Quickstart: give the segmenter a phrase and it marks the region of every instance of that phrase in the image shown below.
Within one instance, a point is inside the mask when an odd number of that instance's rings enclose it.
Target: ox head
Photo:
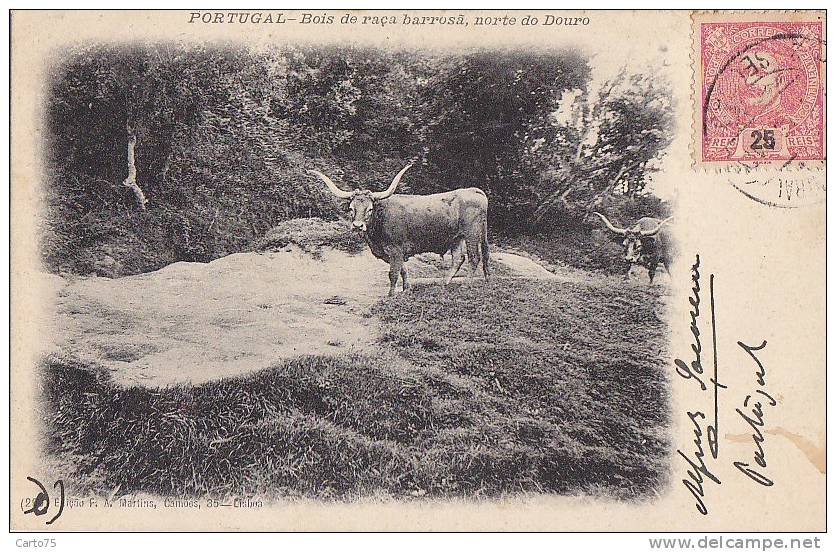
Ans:
[[[310,170],[309,173],[314,175],[323,181],[334,195],[341,199],[350,200],[349,211],[352,217],[352,230],[362,233],[366,232],[374,210],[375,202],[386,199],[393,194],[403,175],[412,165],[410,164],[403,168],[394,178],[386,190],[378,192],[362,189],[351,191],[345,191],[337,187],[332,180],[318,171]]]
[[[619,228],[615,226],[602,214],[595,212],[594,214],[600,217],[610,231],[623,238],[622,243],[624,247],[624,256],[625,260],[631,263],[638,263],[643,255],[655,247],[655,237],[665,224],[674,217],[669,217],[658,224],[657,227],[649,230],[642,230],[638,226],[631,229]]]

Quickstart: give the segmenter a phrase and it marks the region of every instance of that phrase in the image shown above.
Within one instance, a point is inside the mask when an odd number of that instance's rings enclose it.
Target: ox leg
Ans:
[[[655,268],[650,268],[648,269],[649,283],[652,284],[655,276],[656,270]]]
[[[390,284],[389,295],[390,297],[395,295],[395,289],[400,275],[403,267],[403,259],[400,257],[396,257],[394,256],[390,258],[390,263],[389,276]]]
[[[459,241],[451,250],[452,260],[451,268],[445,281],[445,285],[449,285],[454,277],[458,273],[465,261],[464,245],[463,241]]]
[[[471,267],[471,278],[475,278],[476,276],[480,260],[479,242],[480,240],[479,236],[471,236],[466,238],[467,253]]]
[[[489,246],[487,238],[487,225],[486,222],[483,226],[483,230],[481,238],[482,267],[486,281],[490,279],[490,257]]]
[[[402,281],[402,287],[403,291],[407,291],[409,287],[407,269],[405,264],[401,265],[400,274]]]

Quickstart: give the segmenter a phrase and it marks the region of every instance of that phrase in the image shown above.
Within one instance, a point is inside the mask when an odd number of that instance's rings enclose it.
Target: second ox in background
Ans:
[[[340,189],[330,178],[315,170],[308,171],[322,180],[336,197],[350,201],[349,207],[352,218],[352,229],[362,234],[375,257],[389,263],[390,296],[394,295],[397,282],[400,275],[404,291],[409,288],[407,272],[404,263],[413,255],[430,252],[441,254],[451,250],[453,262],[445,283],[449,284],[465,261],[465,246],[474,276],[481,259],[485,279],[490,277],[490,256],[487,238],[487,220],[488,198],[482,190],[474,187],[427,195],[393,194],[404,173],[413,165],[407,165],[398,173],[385,191],[378,192],[362,189],[347,191]]]
[[[595,212],[594,214],[601,218],[609,230],[619,237],[623,237],[624,257],[626,261],[632,264],[638,264],[647,268],[650,283],[652,283],[659,263],[663,264],[669,275],[674,253],[673,241],[667,223],[674,217],[669,217],[664,220],[660,220],[652,217],[644,217],[638,220],[632,228],[620,228],[615,226],[601,213]]]

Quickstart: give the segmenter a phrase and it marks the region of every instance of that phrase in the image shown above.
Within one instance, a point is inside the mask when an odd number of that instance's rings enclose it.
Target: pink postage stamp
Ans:
[[[823,22],[819,20],[794,20],[800,14],[788,13],[770,20],[755,21],[737,18],[737,14],[718,14],[694,19],[695,47],[699,65],[696,72],[699,97],[695,140],[697,161],[708,164],[735,162],[750,164],[799,161],[820,161],[825,159],[824,82],[824,49]]]

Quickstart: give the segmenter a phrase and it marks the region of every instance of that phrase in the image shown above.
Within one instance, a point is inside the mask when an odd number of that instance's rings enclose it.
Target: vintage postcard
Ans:
[[[13,11],[11,15],[11,529],[17,531],[287,531],[825,532],[826,21],[824,11],[275,11]]]

